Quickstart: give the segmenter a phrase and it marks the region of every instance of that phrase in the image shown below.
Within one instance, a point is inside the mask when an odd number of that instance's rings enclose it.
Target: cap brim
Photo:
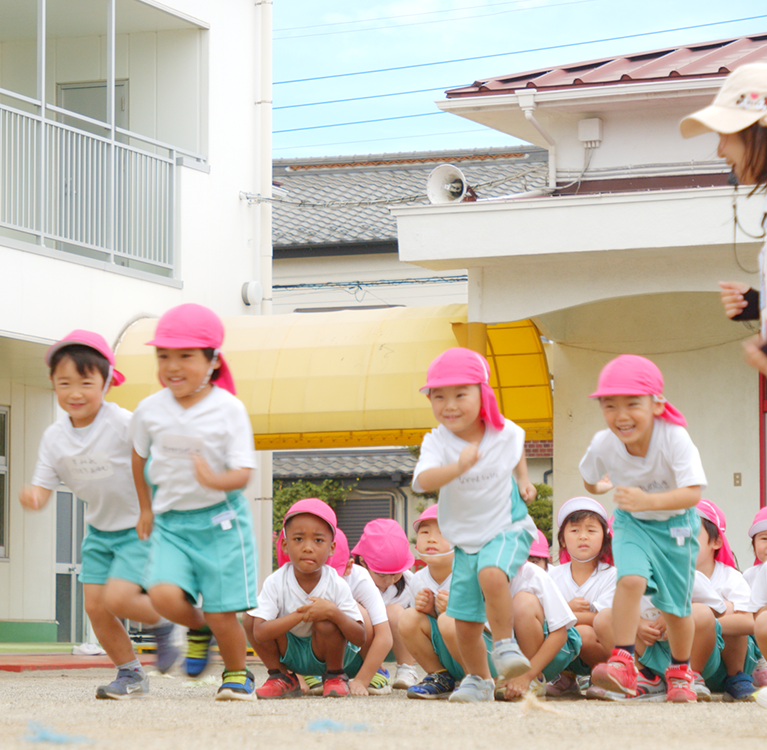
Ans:
[[[724,107],[716,105],[711,105],[686,117],[679,123],[680,131],[683,138],[689,138],[710,132],[729,134],[735,133],[749,127],[765,116],[765,112],[729,107]]]

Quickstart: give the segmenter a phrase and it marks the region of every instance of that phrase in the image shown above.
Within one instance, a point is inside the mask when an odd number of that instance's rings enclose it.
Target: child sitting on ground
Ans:
[[[281,545],[291,561],[267,577],[258,598],[258,607],[245,613],[243,623],[249,641],[268,671],[268,678],[256,692],[259,699],[277,699],[301,696],[301,688],[296,675],[323,675],[323,697],[344,697],[350,695],[348,671],[354,673],[352,665],[359,649],[365,642],[365,627],[360,612],[348,586],[332,567],[325,565],[335,549],[336,517],[331,507],[315,497],[296,502],[286,513],[283,524],[284,538]]]
[[[539,566],[545,571],[549,571],[549,565],[551,562],[548,539],[542,531],[538,528],[537,533],[537,539],[533,541],[528,558],[528,562]]]
[[[762,565],[767,558],[767,506],[758,511],[749,530],[752,548],[755,556],[754,565],[743,572],[743,576],[750,588],[753,586]],[[767,660],[760,654],[752,677],[755,687],[761,687],[767,686]],[[755,635],[750,637],[756,646]]]

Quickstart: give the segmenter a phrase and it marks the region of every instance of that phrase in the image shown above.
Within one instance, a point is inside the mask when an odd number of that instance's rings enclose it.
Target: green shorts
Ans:
[[[664,521],[638,520],[627,512],[616,508],[613,525],[614,535],[612,547],[618,579],[630,575],[641,576],[647,580],[646,592],[656,609],[681,617],[689,616],[692,612],[691,601],[697,555],[699,550],[698,535],[700,527],[700,517],[693,507],[681,514]]]
[[[668,641],[657,641],[645,649],[644,653],[637,658],[639,662],[657,674],[663,676],[667,667],[671,665],[671,656]],[[716,644],[703,669],[701,675],[708,685],[708,680],[713,678],[723,664],[721,660],[721,651],[724,646],[720,622],[716,621]]]
[[[572,626],[567,629],[567,640],[560,650],[543,670],[543,675],[547,681],[553,680],[564,670],[568,669],[573,662],[578,658],[582,645],[582,638],[576,627]],[[547,623],[544,621],[544,636],[548,637],[549,632]]]
[[[465,675],[465,673],[459,662],[452,656],[447,647],[439,630],[437,619],[429,616],[431,632],[431,642],[435,653],[440,663],[456,681],[462,680]],[[483,630],[483,636],[488,656],[488,665],[494,679],[497,675],[490,656],[493,646],[492,635],[488,632]]]
[[[470,554],[456,546],[455,551],[449,598],[446,614],[458,620],[469,622],[486,622],[484,598],[478,580],[478,574],[483,568],[492,567],[501,569],[510,580],[516,575],[520,567],[527,561],[531,544],[536,534],[536,529],[531,517],[527,515],[521,520],[513,523],[512,528],[499,534],[482,547],[478,552]]]
[[[288,631],[287,636],[287,647],[286,652],[281,658],[281,663],[290,671],[303,675],[323,675],[327,670],[326,664],[318,659],[314,654],[311,643],[311,636],[299,637]],[[362,664],[362,660],[359,654],[359,647],[347,642],[343,662],[343,670],[351,679],[355,676]]]
[[[82,564],[78,580],[84,584],[105,584],[109,578],[125,580],[145,587],[148,561],[150,554],[150,542],[139,540],[135,527],[117,531],[102,531],[88,525],[81,549]]]
[[[242,611],[257,607],[257,570],[256,547],[251,515],[247,500],[240,493],[234,493],[230,498],[213,506],[197,510],[171,511],[155,516],[151,540],[152,544],[148,588],[162,583],[179,586],[193,603],[202,595],[202,611],[213,613]]]
[[[720,660],[716,670],[710,675],[703,674],[707,686],[713,692],[724,692],[724,684],[727,677],[727,670],[723,660]],[[761,655],[754,638],[749,636],[748,647],[743,668],[743,672],[748,675],[752,674]],[[716,624],[717,632],[717,647],[714,652],[720,652],[719,645],[724,646],[724,641],[721,634],[721,626],[718,620]]]

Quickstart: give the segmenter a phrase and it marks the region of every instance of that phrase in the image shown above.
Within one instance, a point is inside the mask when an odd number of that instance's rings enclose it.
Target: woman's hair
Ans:
[[[53,376],[58,365],[66,357],[71,359],[81,377],[85,377],[95,371],[101,373],[105,386],[109,378],[110,364],[104,356],[91,347],[77,344],[65,346],[55,351],[50,360],[50,375]]]
[[[597,557],[597,562],[604,562],[611,565],[613,564],[613,559],[611,545],[611,538],[607,522],[599,514],[586,510],[576,510],[568,515],[564,521],[558,532],[557,540],[559,548],[559,554],[560,562],[562,562],[563,553],[566,552],[566,546],[564,533],[568,523],[576,523],[590,518],[598,521],[603,531],[603,540],[601,548]]]
[[[767,187],[767,128],[757,122],[737,133],[742,139],[745,151],[744,157],[745,167],[744,172],[754,179],[755,185],[749,196],[761,189]]]
[[[206,358],[209,362],[213,361],[213,360],[216,355],[216,349],[212,348],[202,348],[201,350]],[[219,377],[221,373],[221,367],[214,369],[210,377],[210,381],[216,381]]]
[[[404,575],[400,575],[402,576],[393,584],[395,587],[397,596],[399,596],[404,590],[407,584]],[[362,566],[368,570],[370,570],[369,566],[365,562],[363,558],[358,554],[353,555],[353,559],[354,563]]]

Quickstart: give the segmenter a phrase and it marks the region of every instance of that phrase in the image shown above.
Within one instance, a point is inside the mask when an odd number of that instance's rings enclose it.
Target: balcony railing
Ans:
[[[6,101],[11,97],[13,106],[0,101],[0,235],[15,236],[48,248],[171,277],[174,270],[174,236],[176,148],[117,128],[113,140],[40,115],[40,102],[0,89],[0,94]],[[94,129],[105,125],[49,105],[44,110],[67,121],[78,120]]]

